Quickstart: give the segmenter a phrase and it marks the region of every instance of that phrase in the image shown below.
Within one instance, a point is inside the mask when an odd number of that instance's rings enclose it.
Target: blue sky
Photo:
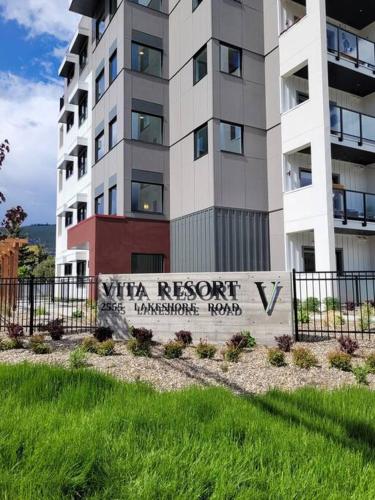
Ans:
[[[57,70],[68,43],[77,26],[78,18],[68,11],[69,0],[0,0],[0,140],[8,139],[11,145],[11,151],[0,174],[0,190],[6,194],[7,201],[0,206],[0,221],[7,209],[20,203],[29,215],[26,223],[55,223],[55,200],[57,136],[58,97],[62,94],[62,83],[57,76]]]

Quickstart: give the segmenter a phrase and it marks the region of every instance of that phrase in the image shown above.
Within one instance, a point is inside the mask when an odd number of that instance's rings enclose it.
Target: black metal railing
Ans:
[[[328,51],[335,54],[337,60],[343,59],[348,60],[354,63],[356,67],[365,67],[371,70],[375,73],[375,43],[370,40],[358,36],[353,33],[331,24],[327,24],[327,41]]]
[[[360,146],[365,142],[375,143],[375,117],[351,110],[337,105],[331,104],[330,107],[330,117],[331,133],[339,137],[339,140],[349,139],[357,141]]]
[[[375,333],[375,271],[325,272],[306,273],[293,271],[294,314],[295,334],[298,340],[338,337],[345,335],[363,338],[372,338]]]
[[[42,278],[33,278],[16,279],[0,278],[0,330],[4,332],[10,323],[21,325],[31,336],[35,332],[45,330],[46,325],[51,321],[57,319],[62,319],[65,331],[71,333],[90,330],[96,328],[97,312],[96,304],[98,277],[74,276],[70,277]]]
[[[369,222],[375,222],[375,194],[367,193],[358,191],[333,188],[333,195],[334,217],[343,220],[343,225],[347,225],[348,220],[361,221],[363,226],[366,227]]]

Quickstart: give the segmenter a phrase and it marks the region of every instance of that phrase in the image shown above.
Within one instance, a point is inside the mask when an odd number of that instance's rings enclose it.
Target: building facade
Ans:
[[[57,182],[57,275],[142,272],[218,272],[225,271],[375,269],[375,8],[370,0],[343,3],[337,0],[72,0],[69,8],[83,16],[59,71],[66,83],[60,104]]]

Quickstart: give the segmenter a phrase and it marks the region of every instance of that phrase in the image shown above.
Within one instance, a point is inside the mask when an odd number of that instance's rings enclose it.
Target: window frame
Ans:
[[[114,82],[118,75],[118,54],[117,47],[112,53],[109,58],[109,85],[110,85]],[[113,67],[113,63],[114,59],[116,62],[116,74],[114,77],[112,74]]]
[[[223,42],[220,41],[219,52],[220,60],[219,62],[220,72],[224,74],[238,78],[243,78],[243,49],[240,47],[236,46]],[[222,68],[222,64],[223,58],[222,60],[223,55],[221,49],[221,47],[225,47],[229,49],[234,49],[240,52],[240,75],[236,75],[232,73],[224,71]]]
[[[65,218],[64,216],[65,222],[65,228],[69,227],[73,225],[73,212],[71,211],[66,211],[65,214]]]
[[[110,151],[117,145],[118,141],[118,130],[117,128],[118,124],[117,115],[109,122],[108,127],[109,132],[108,135],[108,151]],[[116,142],[113,142],[113,125],[116,124]]]
[[[149,253],[132,252],[131,255],[131,273],[134,274],[154,274],[163,273],[165,270],[165,262],[166,260],[165,255],[157,253],[153,254],[152,253],[148,254]],[[159,269],[156,271],[152,271],[144,272],[146,271],[136,272],[134,269],[134,259],[137,257],[147,257],[145,256],[152,257],[156,257],[161,258],[161,272]]]
[[[193,59],[193,86],[194,86],[202,80],[208,75],[208,55],[207,50],[208,52],[207,44],[205,44],[199,51],[194,54]],[[205,51],[206,53],[206,73],[198,80],[196,80],[196,70],[197,58]]]
[[[132,180],[131,183],[131,211],[134,213],[150,214],[155,215],[164,215],[164,184],[155,183],[151,182],[144,182]],[[134,210],[133,207],[133,184],[142,184],[161,187],[161,200],[162,210],[161,212],[145,210]]]
[[[100,12],[100,13],[95,19],[95,36],[96,44],[98,44],[103,37],[104,34],[106,29],[105,23],[106,19],[105,12],[105,8],[103,8]],[[101,34],[99,32],[100,23],[104,23],[104,28]]]
[[[98,75],[95,80],[95,104],[97,104],[103,96],[105,93],[105,68],[103,68]],[[103,91],[101,95],[99,97],[98,89],[99,91],[99,83],[102,78],[103,78]]]
[[[131,43],[131,67],[132,71],[134,71],[138,73],[150,76],[156,78],[163,78],[163,71],[164,55],[164,51],[161,49],[154,47],[150,45],[138,42],[132,40]],[[153,50],[159,53],[160,53],[160,75],[156,75],[148,72],[142,71],[133,67],[133,45],[135,45],[141,47],[145,47],[145,48]]]
[[[108,215],[116,216],[117,214],[117,184],[115,184],[108,189]],[[116,194],[116,200],[115,207],[112,206],[112,198],[111,196],[114,191]],[[113,208],[115,209],[113,212]]]
[[[83,176],[87,174],[87,149],[85,146],[79,153],[77,158],[78,176],[78,180],[82,178]],[[80,162],[83,157],[85,159],[84,164],[84,169],[82,169]]]
[[[81,98],[78,105],[78,123],[79,127],[81,127],[88,117],[88,95],[89,94],[85,93],[84,94]],[[81,113],[82,109],[84,110],[84,113]],[[85,103],[85,104],[82,103],[86,102]]]
[[[98,163],[105,155],[104,149],[105,151],[104,140],[105,134],[103,129],[95,138],[95,163]],[[100,140],[103,139],[103,152],[102,156],[99,157],[98,154],[99,150],[98,148],[99,140]]]
[[[69,169],[68,166],[65,170],[65,180],[67,180],[71,178],[73,176],[74,172],[74,166],[73,162],[69,162],[68,165],[69,165]]]
[[[101,194],[95,197],[94,202],[95,215],[104,215],[104,193],[101,193]],[[103,207],[102,211],[100,214],[98,211],[98,201],[101,200],[102,202],[101,206]]]
[[[206,122],[206,123],[195,129],[193,133],[194,141],[194,161],[204,157],[204,156],[208,155],[209,151],[208,136],[208,122]],[[197,153],[197,146],[196,137],[199,131],[205,128],[206,128],[207,130],[207,151],[204,153],[198,156]]]
[[[220,131],[220,151],[224,153],[234,154],[240,156],[244,156],[244,125],[236,123],[223,120],[220,121],[220,127],[218,128],[222,129],[221,128],[221,124],[232,126],[239,127],[241,131],[241,152],[237,152],[224,149],[223,148],[221,142],[221,130]]]
[[[133,140],[145,143],[159,146],[163,146],[164,144],[164,116],[148,113],[137,111],[132,109],[131,113],[132,121],[131,136],[132,140]],[[154,142],[146,141],[142,139],[137,138],[139,139],[133,137],[133,114],[135,113],[139,115],[148,116],[149,116],[160,119],[161,121],[161,142]]]
[[[87,203],[85,202],[79,202],[77,206],[77,223],[79,223],[87,219]],[[82,214],[84,214],[83,218],[82,215]]]

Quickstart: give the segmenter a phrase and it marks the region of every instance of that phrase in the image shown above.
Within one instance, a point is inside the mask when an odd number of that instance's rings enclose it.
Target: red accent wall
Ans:
[[[131,253],[160,254],[164,256],[164,272],[170,272],[170,243],[169,222],[165,221],[131,218],[115,216],[100,216],[96,215],[85,220],[68,230],[68,249],[83,248],[88,248],[90,252],[89,269],[89,275],[120,273],[131,273]]]

